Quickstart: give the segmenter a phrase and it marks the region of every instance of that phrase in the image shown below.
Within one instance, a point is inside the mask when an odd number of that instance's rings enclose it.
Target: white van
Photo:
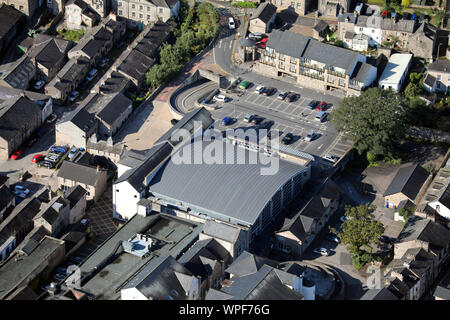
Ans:
[[[319,111],[316,116],[315,119],[316,120],[322,122],[323,122],[327,116],[328,113],[323,111]]]
[[[235,28],[235,23],[233,18],[231,17],[229,17],[228,20],[228,25],[230,30],[234,30]]]

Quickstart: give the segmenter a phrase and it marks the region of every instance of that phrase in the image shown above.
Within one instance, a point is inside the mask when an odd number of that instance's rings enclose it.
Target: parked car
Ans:
[[[330,254],[330,250],[326,248],[316,248],[312,251],[315,253],[319,254],[323,256],[329,256]]]
[[[221,124],[227,126],[233,124],[235,119],[231,117],[224,117],[222,120]]]
[[[420,14],[419,19],[419,23],[422,23],[425,17],[425,14],[421,13],[423,14]]]
[[[106,65],[109,61],[109,59],[107,58],[103,58],[100,62],[98,66],[101,68],[105,67]]]
[[[57,162],[59,161],[60,157],[60,156],[54,154],[50,154],[46,156],[45,156],[44,160],[56,163]]]
[[[319,102],[314,100],[313,100],[309,102],[308,107],[308,108],[312,110],[313,109],[319,104]]]
[[[255,89],[255,93],[256,93],[260,94],[264,92],[265,88],[264,86],[260,85],[258,85]]]
[[[235,28],[235,22],[233,18],[231,17],[229,17],[228,20],[228,26],[230,30],[234,30]]]
[[[310,131],[305,137],[304,140],[308,142],[310,142],[314,139],[315,135],[316,135],[314,131]]]
[[[35,154],[37,155],[33,156],[32,161],[33,163],[37,163],[43,160],[46,157],[42,154]]]
[[[27,188],[21,185],[16,185],[14,189],[15,191],[19,191],[24,193],[28,195],[30,192],[31,191]]]
[[[53,277],[54,280],[59,282],[63,281],[66,277],[66,275],[63,275],[59,273],[56,273]]]
[[[67,152],[67,148],[62,146],[52,146],[51,149],[52,153],[53,152],[64,154]]]
[[[259,124],[260,129],[267,129],[271,127],[272,125],[273,127],[274,121],[270,120],[265,120],[263,121]]]
[[[244,122],[250,123],[255,116],[256,115],[250,114],[246,114],[246,116],[244,118]]]
[[[226,102],[228,101],[228,97],[224,96],[226,95],[219,94],[217,95],[216,95],[212,98],[216,101],[221,102]]]
[[[57,267],[56,270],[57,273],[64,275],[69,275],[67,268],[61,267]]]
[[[294,137],[295,136],[291,133],[288,133],[283,137],[282,142],[282,143],[286,145],[291,143],[293,141]]]
[[[175,119],[171,119],[171,124],[173,125],[177,124],[179,120]]]
[[[288,102],[292,102],[297,98],[297,94],[292,92],[290,92],[286,98],[286,99]]]
[[[410,14],[406,12],[404,14],[403,12],[402,19],[405,20],[409,20]]]
[[[57,119],[57,115],[54,113],[53,113],[49,115],[46,120],[47,123],[50,124],[56,121]]]
[[[324,111],[319,111],[316,116],[315,119],[316,120],[320,122],[323,122],[326,118],[328,114]]]
[[[329,241],[337,243],[340,243],[340,238],[336,235],[332,233],[331,233],[327,235],[326,239]]]
[[[338,161],[339,157],[331,155],[332,154],[326,153],[328,154],[325,154],[323,158],[326,160],[331,161],[329,162],[336,163]]]
[[[70,151],[68,157],[70,159],[72,159],[79,151],[80,150],[76,147],[73,147]]]
[[[327,103],[324,101],[322,101],[317,108],[318,111],[325,111],[326,107],[327,107]]]
[[[89,82],[93,80],[97,74],[98,72],[98,70],[94,68],[95,69],[90,70],[90,71],[87,76],[86,79]]]
[[[23,151],[19,149],[15,151],[14,151],[11,156],[11,157],[13,160],[17,160],[22,156],[23,152]]]
[[[281,100],[283,100],[287,97],[288,93],[284,91],[280,92],[277,98]]]
[[[86,226],[89,222],[89,220],[87,219],[83,219],[79,222],[83,225]]]
[[[258,44],[257,42],[258,47],[262,49],[265,49],[268,39],[269,38],[263,38]]]
[[[17,190],[15,191],[14,192],[15,196],[19,198],[24,199],[27,197],[27,196],[28,195],[23,192]]]
[[[72,257],[74,258],[70,258],[69,261],[77,265],[78,265],[84,260],[80,257]]]
[[[264,118],[259,116],[255,115],[252,120],[251,119],[252,124],[258,125],[260,123],[264,120]]]
[[[271,96],[274,92],[275,94],[276,88],[272,87],[268,87],[264,89],[263,94],[263,95],[267,96]]]
[[[239,86],[239,89],[243,90],[247,89],[250,85],[250,82],[248,81],[242,81]]]
[[[413,15],[412,13],[411,20],[416,20],[417,19],[417,15],[414,13]]]
[[[38,164],[39,167],[45,167],[51,169],[55,167],[55,163],[50,161],[48,161],[44,159],[45,160],[40,161]]]
[[[46,83],[45,81],[41,80],[39,81],[37,81],[34,86],[34,89],[37,90],[41,90],[43,88]]]
[[[255,33],[249,33],[248,38],[256,40],[258,40],[262,39],[263,34],[262,36],[262,34],[258,32],[253,32]]]
[[[73,91],[68,98],[68,99],[70,102],[74,102],[78,97],[80,93],[77,91]]]

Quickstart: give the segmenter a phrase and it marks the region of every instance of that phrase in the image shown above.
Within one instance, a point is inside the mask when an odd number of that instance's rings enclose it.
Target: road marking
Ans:
[[[231,41],[229,47],[229,49],[232,49],[233,43],[233,41]]]
[[[222,40],[219,41],[219,46],[217,47],[221,48],[222,42]]]

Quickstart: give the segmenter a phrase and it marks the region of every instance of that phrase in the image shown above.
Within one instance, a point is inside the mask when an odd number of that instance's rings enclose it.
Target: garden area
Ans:
[[[180,11],[180,23],[178,27],[172,31],[173,35],[176,40],[173,44],[165,44],[160,49],[160,61],[149,70],[146,75],[146,84],[150,89],[155,88],[174,79],[188,62],[205,48],[215,36],[217,36],[220,30],[219,19],[219,15],[215,8],[209,3],[200,3],[190,7],[186,2],[182,2],[182,7]]]
[[[232,1],[231,6],[241,8],[257,8],[258,6],[259,5],[255,2],[247,1],[241,1],[237,2],[233,2]]]
[[[81,29],[79,30],[74,30],[62,29],[57,31],[58,35],[63,39],[72,41],[77,42],[85,35],[86,31]]]

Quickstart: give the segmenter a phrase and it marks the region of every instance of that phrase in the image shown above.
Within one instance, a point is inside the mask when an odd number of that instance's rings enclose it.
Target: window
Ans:
[[[122,6],[122,2],[118,2],[118,7],[121,7]]]
[[[19,8],[19,10],[23,10],[25,8],[21,5]]]
[[[359,28],[359,31],[362,32],[363,30],[363,28]]]
[[[121,17],[123,15],[123,11],[121,10],[119,10],[118,13]]]
[[[297,2],[297,9],[301,9],[301,3]]]
[[[159,13],[163,13],[163,8],[160,8],[159,11]]]
[[[143,19],[143,14],[139,14],[139,18],[142,19]]]
[[[150,7],[148,5],[147,9],[148,13],[150,11]]]
[[[147,15],[147,20],[150,20],[151,18],[151,16],[149,15]]]
[[[290,68],[290,72],[296,73],[294,72],[296,72],[296,68],[295,65],[291,65]]]
[[[136,16],[135,12],[132,12],[132,17],[135,17]]]
[[[131,7],[133,8],[131,9],[135,9],[135,5],[133,3]]]
[[[284,62],[280,61],[279,66],[279,68],[284,70]]]
[[[291,2],[291,7],[294,7],[294,2]]]
[[[143,6],[141,4],[139,7],[140,12],[141,11],[143,10]]]
[[[296,58],[292,57],[291,56],[290,61],[291,63],[295,64],[296,62]]]
[[[436,79],[439,81],[441,80],[441,75],[437,75]]]
[[[280,52],[279,59],[279,60],[284,61],[285,59],[285,58],[284,54],[281,54]]]

